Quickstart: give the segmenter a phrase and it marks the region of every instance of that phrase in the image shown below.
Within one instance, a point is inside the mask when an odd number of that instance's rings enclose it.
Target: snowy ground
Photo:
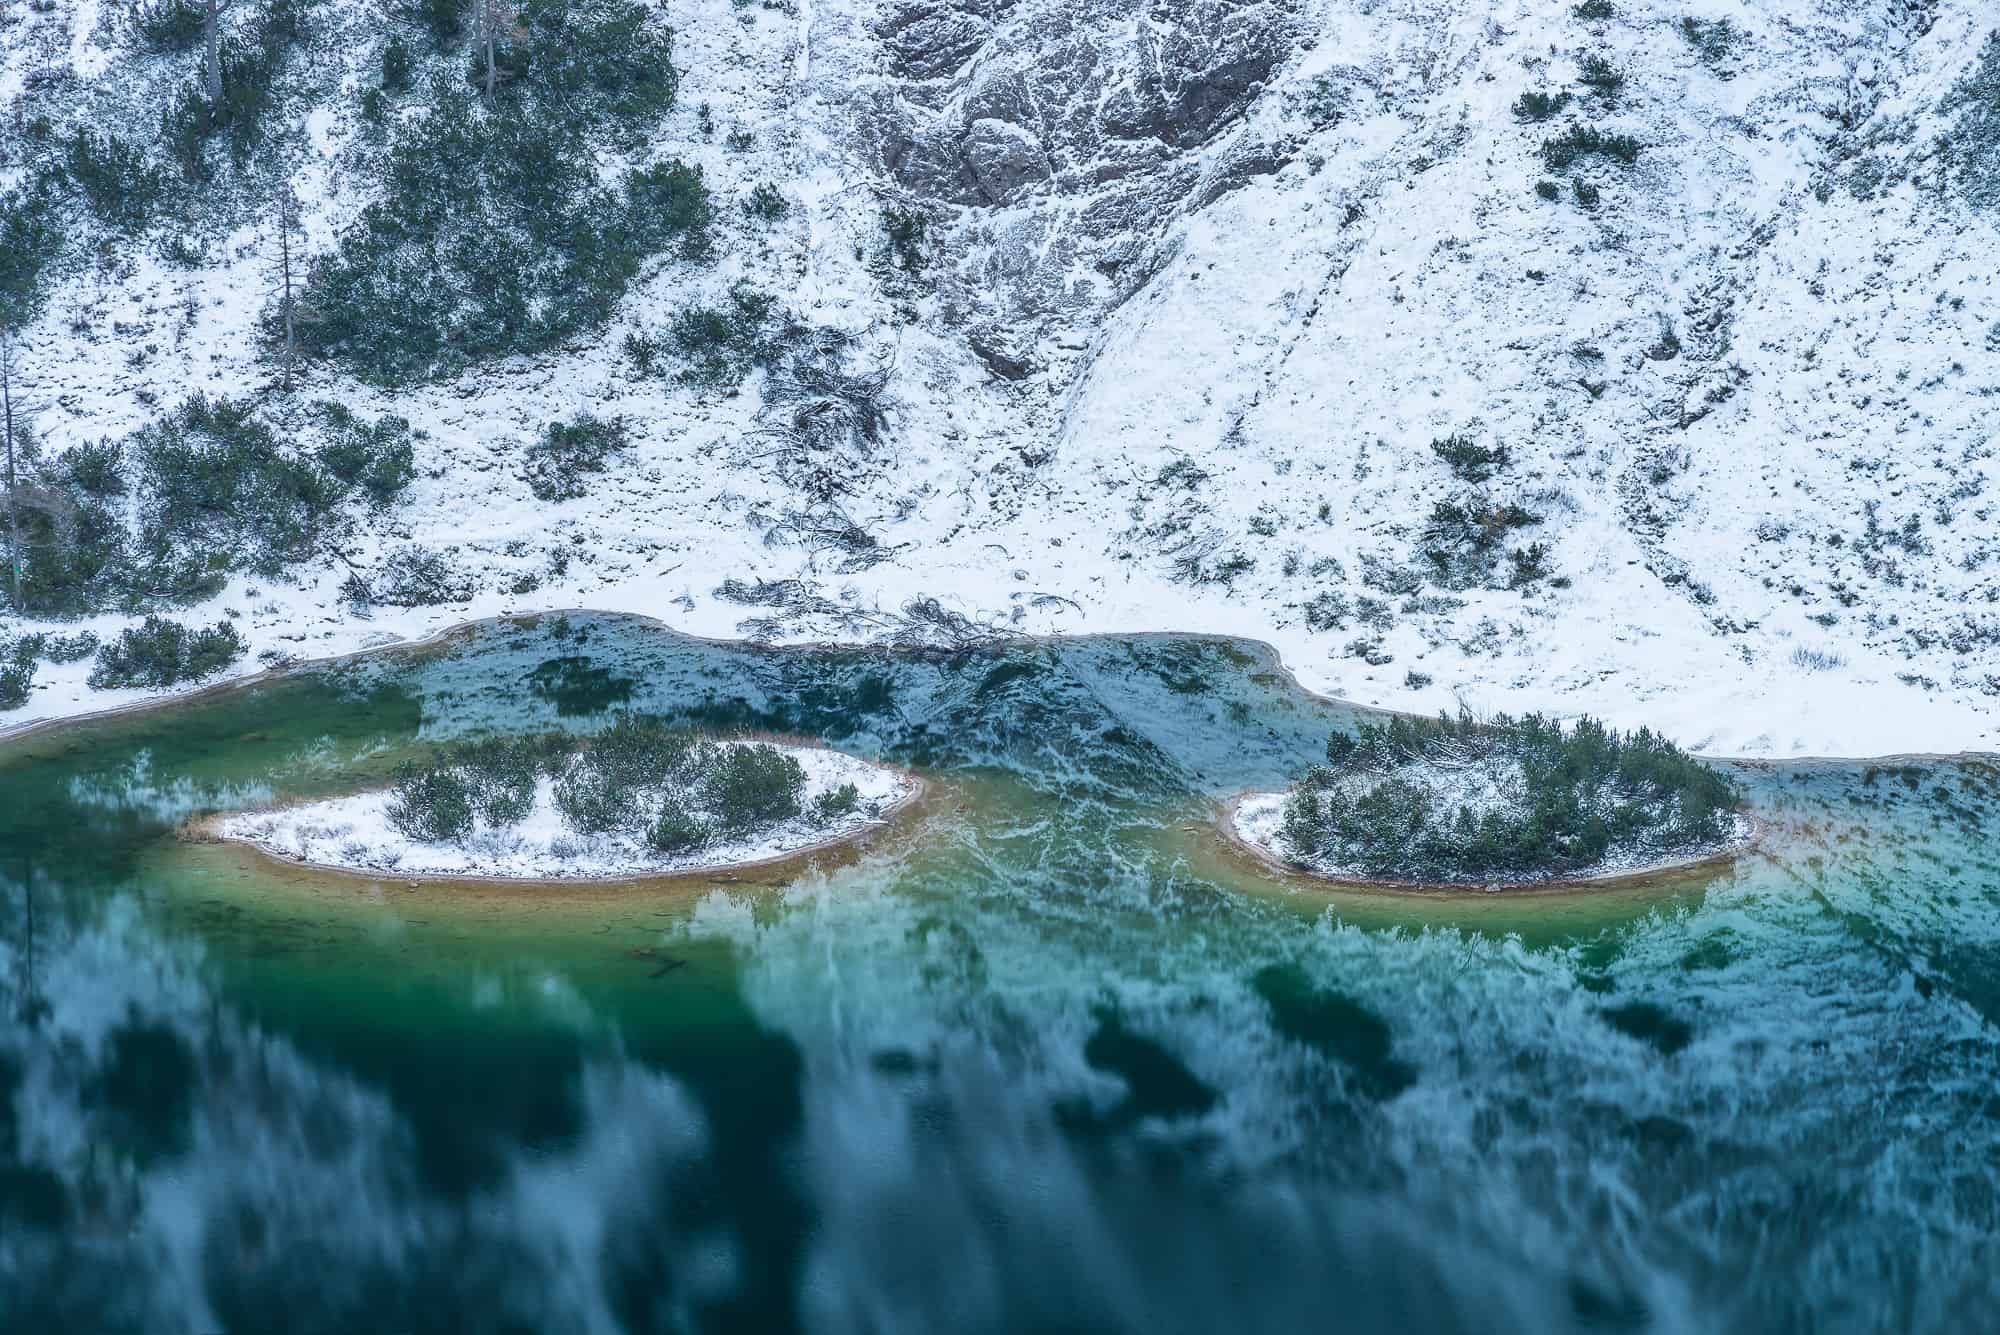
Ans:
[[[1379,880],[1354,867],[1298,859],[1282,836],[1284,812],[1288,791],[1246,793],[1229,806],[1225,817],[1235,838],[1280,864],[1299,867],[1330,878],[1366,881]],[[1661,861],[1647,861],[1635,856],[1614,855],[1585,870],[1568,873],[1560,878],[1563,882],[1608,879],[1691,864],[1746,845],[1757,830],[1753,818],[1739,814],[1733,817],[1731,834],[1726,843],[1714,849]],[[1507,882],[1490,879],[1467,883],[1467,888],[1502,888]]]
[[[409,839],[391,827],[385,815],[391,793],[380,790],[269,811],[236,813],[219,819],[210,828],[221,837],[244,841],[283,858],[319,866],[406,876],[466,876],[517,879],[577,879],[653,875],[726,868],[769,860],[847,838],[881,821],[891,808],[913,795],[915,782],[894,770],[851,756],[820,748],[780,747],[807,771],[803,802],[852,782],[862,798],[853,812],[820,824],[803,816],[736,842],[714,844],[685,855],[667,856],[624,834],[580,837],[566,829],[555,807],[551,782],[542,779],[533,812],[521,824],[498,831],[482,827],[462,843],[425,843]]]
[[[644,614],[690,633],[824,642],[882,635],[918,596],[1020,634],[1186,630],[1267,640],[1308,689],[1388,709],[1588,713],[1624,729],[1647,724],[1703,755],[1784,757],[2000,750],[2000,585],[1991,574],[2000,350],[1996,212],[1967,198],[1939,151],[1995,16],[1984,2],[1621,0],[1609,21],[1577,21],[1571,0],[1241,6],[1286,17],[1251,34],[1195,3],[1175,22],[1136,4],[1024,3],[997,16],[943,6],[985,37],[931,77],[897,72],[887,0],[739,9],[724,0],[667,0],[683,69],[682,102],[650,148],[700,164],[718,199],[718,261],[657,267],[601,337],[390,394],[314,368],[300,394],[408,417],[427,433],[406,504],[361,520],[339,559],[278,581],[241,576],[185,619],[231,618],[252,647],[237,671],[420,638],[477,617],[577,607]],[[272,379],[252,340],[269,240],[249,225],[188,271],[135,247],[119,272],[77,275],[19,341],[18,395],[51,450],[127,433],[188,392],[256,394]],[[888,556],[870,567],[795,540],[796,494],[769,464],[760,372],[730,395],[630,374],[619,343],[742,277],[779,296],[802,319],[855,334],[860,361],[891,370],[889,435],[851,474],[846,510]],[[1557,585],[1406,588],[1429,507],[1463,491],[1428,446],[1453,432],[1512,451],[1493,492],[1544,517],[1509,541],[1547,541]],[[1612,58],[1628,84],[1595,118],[1647,145],[1634,170],[1589,169],[1605,200],[1594,211],[1534,195],[1546,125],[1522,125],[1508,107],[1525,89],[1572,90],[1585,52]],[[994,201],[912,177],[900,135],[968,120],[1023,125],[1047,143],[1050,174]],[[1106,116],[1169,57],[1220,80],[1241,41],[1271,57],[1225,117],[1178,141],[1065,128]],[[59,1],[15,20],[0,60],[0,98],[65,62],[95,90],[117,77],[108,7]],[[546,422],[584,410],[629,421],[636,444],[583,499],[538,503],[524,483],[520,452]],[[342,580],[413,543],[444,549],[477,592],[447,606],[354,610],[337,596]],[[350,106],[313,113],[307,187],[313,246],[324,247],[365,200],[342,166],[358,128]],[[884,272],[878,219],[885,199],[933,208],[939,257],[920,279]],[[132,703],[144,692],[88,690],[88,664],[41,667],[31,701],[0,728]],[[1700,60],[1677,27],[1694,10],[1734,20],[1741,45],[1725,62]],[[717,596],[726,581],[797,580],[811,600],[778,615]],[[794,205],[778,224],[752,227],[738,201],[766,181]],[[1001,375],[972,346],[1004,334],[1026,371]],[[1309,626],[1304,606],[1323,593],[1343,600],[1339,624]],[[351,44],[351,87],[369,78],[372,37]],[[370,34],[380,14],[337,5]],[[1162,481],[1183,460],[1201,480]],[[126,618],[83,622],[108,637]]]

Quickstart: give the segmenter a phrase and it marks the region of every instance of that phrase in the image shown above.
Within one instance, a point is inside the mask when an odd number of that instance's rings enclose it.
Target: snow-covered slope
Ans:
[[[313,657],[501,612],[576,605],[643,612],[699,634],[841,637],[926,633],[903,610],[919,597],[1008,632],[1199,630],[1269,639],[1309,687],[1392,708],[1543,709],[1653,725],[1708,753],[1778,755],[1993,749],[2000,740],[2000,582],[1990,569],[2000,415],[2000,145],[1975,131],[2000,125],[2000,17],[1974,0],[1618,0],[1614,3],[1258,0],[804,0],[768,7],[671,0],[681,98],[646,150],[700,164],[719,204],[716,261],[656,263],[602,332],[573,346],[391,393],[312,367],[298,395],[402,414],[422,429],[416,485],[298,585],[239,576],[200,619],[232,611],[253,649]],[[70,275],[19,346],[21,387],[51,451],[131,431],[187,392],[261,393],[275,378],[251,334],[267,288],[268,231],[253,217],[184,270],[140,243],[100,270]],[[888,430],[839,458],[838,542],[768,433],[783,415],[761,370],[732,394],[632,374],[621,341],[746,277],[805,322],[850,333],[849,365],[887,372]],[[63,0],[9,11],[0,97],[68,101],[115,119],[136,95],[111,7]],[[323,250],[364,204],[355,106],[390,20],[342,0],[325,93],[303,125],[309,244]],[[581,410],[628,420],[635,447],[580,500],[537,502],[522,477],[521,450],[545,423]],[[478,593],[447,605],[358,614],[337,596],[342,581],[410,543],[449,550]],[[134,693],[88,691],[83,666],[42,668],[32,702],[4,724],[118,704]],[[1574,124],[1632,137],[1632,165],[1597,156],[1551,171],[1541,146]],[[1455,477],[1434,440],[1507,453],[1482,482]],[[884,241],[885,208],[930,220],[909,269]],[[768,182],[792,207],[766,226],[738,206]],[[1572,100],[1539,124],[1512,109],[1534,90]],[[1623,86],[1584,82],[1588,56],[1610,62]],[[1440,536],[1439,502],[1470,518]]]

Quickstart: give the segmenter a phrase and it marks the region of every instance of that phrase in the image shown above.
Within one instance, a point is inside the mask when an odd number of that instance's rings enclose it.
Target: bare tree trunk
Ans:
[[[496,17],[494,12],[496,0],[478,0],[480,20],[480,39],[483,45],[485,66],[483,94],[489,101],[494,93],[496,81],[495,37]]]
[[[219,106],[222,95],[222,83],[219,24],[221,15],[227,7],[223,0],[203,0],[205,55],[205,89],[211,113]]]
[[[7,478],[9,533],[9,558],[12,581],[13,603],[17,612],[21,611],[21,590],[22,564],[21,560],[13,413],[11,394],[11,333],[0,327],[0,423],[4,424]]]
[[[288,185],[280,200],[280,256],[282,291],[281,296],[285,343],[283,367],[283,386],[288,393],[291,389],[296,343],[295,305],[293,296],[292,263],[290,239],[296,225],[295,202]]]

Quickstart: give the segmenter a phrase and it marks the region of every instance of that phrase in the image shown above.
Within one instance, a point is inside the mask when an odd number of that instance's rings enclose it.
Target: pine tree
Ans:
[[[276,306],[273,314],[281,332],[282,389],[291,391],[296,358],[298,325],[303,318],[300,301],[304,234],[296,192],[289,179],[279,187],[272,204],[276,244],[271,260],[271,284],[269,293]]]

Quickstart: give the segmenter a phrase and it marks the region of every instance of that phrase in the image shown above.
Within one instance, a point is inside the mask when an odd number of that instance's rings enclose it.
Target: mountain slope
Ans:
[[[238,569],[192,619],[234,612],[253,649],[313,657],[498,612],[581,605],[643,612],[698,633],[949,639],[995,633],[1178,629],[1271,639],[1308,686],[1391,707],[1541,708],[1658,726],[1709,752],[1783,755],[1992,748],[2000,724],[2000,584],[1989,575],[2000,302],[1989,279],[2000,190],[2000,45],[1976,4],[1102,3],[801,3],[789,8],[670,3],[679,98],[637,141],[596,146],[600,176],[674,158],[700,167],[715,204],[712,257],[649,260],[602,327],[432,383],[373,385],[324,360],[285,395],[258,324],[270,301],[271,213],[247,185],[238,213],[204,221],[202,260],[162,259],[165,226],[112,240],[106,261],[69,265],[19,342],[20,379],[47,455],[136,431],[192,390],[241,397],[305,440],[311,399],[411,420],[417,477],[397,506],[359,514],[316,560],[271,576]],[[325,255],[380,189],[363,102],[400,18],[328,3],[286,115],[309,252]],[[27,120],[47,108],[132,134],[192,56],[140,56],[108,10],[15,11],[0,88]],[[638,374],[627,336],[656,337],[693,306],[722,310],[738,282],[770,295],[791,320],[742,378]],[[546,424],[583,412],[625,420],[632,443],[580,497],[547,502],[530,489],[524,451]],[[416,547],[445,553],[455,573],[435,605],[358,606],[350,591]],[[81,666],[43,666],[32,700],[7,723],[130,699],[84,688]],[[758,186],[780,193],[782,217],[749,212]],[[105,635],[132,619],[121,609],[87,621]],[[16,131],[7,184],[26,179]]]

